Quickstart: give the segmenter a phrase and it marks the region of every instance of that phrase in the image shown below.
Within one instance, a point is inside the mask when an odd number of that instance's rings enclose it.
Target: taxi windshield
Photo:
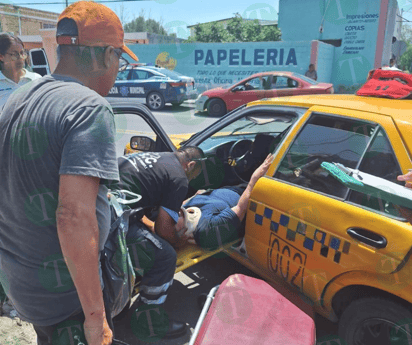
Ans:
[[[265,112],[267,111],[253,113],[240,118],[221,128],[204,141],[199,145],[205,152],[212,148],[225,143],[229,143],[235,140],[247,139],[254,140],[256,136],[262,134],[269,135],[275,138],[279,136],[284,137],[297,119],[305,113],[306,109],[302,108],[293,108],[286,112],[278,111]]]

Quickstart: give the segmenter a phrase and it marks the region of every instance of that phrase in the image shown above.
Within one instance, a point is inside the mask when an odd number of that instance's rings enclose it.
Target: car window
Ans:
[[[217,131],[199,145],[205,152],[219,144],[229,142],[234,142],[241,139],[245,139],[254,140],[258,134],[264,134],[268,137],[271,137],[270,143],[271,147],[270,150],[273,152],[280,141],[286,134],[297,119],[305,113],[306,109],[302,108],[291,108],[290,113],[286,114],[281,112],[277,113],[276,111],[270,112],[258,112],[244,116],[234,121]]]
[[[293,74],[294,76],[301,79],[310,84],[314,85],[318,84],[318,82],[310,78],[303,75],[298,74],[297,76],[294,72]]]
[[[291,78],[287,78],[287,87],[290,88],[294,88],[298,87],[299,83],[295,80]]]
[[[274,177],[303,187],[341,198],[346,196],[348,189],[331,176],[319,166],[323,161],[330,162],[340,163],[350,168],[356,168],[371,138],[373,132],[376,125],[364,122],[344,118],[318,114],[313,114],[302,130],[298,135],[282,160],[279,167],[275,173]]]
[[[115,108],[114,111],[115,115],[116,131],[116,149],[117,155],[122,155],[125,147],[126,143],[130,142],[131,135],[134,136],[146,136],[152,139],[156,142],[157,151],[163,151],[167,150],[167,147],[161,138],[152,128],[144,117],[139,114],[125,113],[121,112],[120,110]]]
[[[271,87],[271,78],[272,80],[271,76],[264,76],[261,78],[262,82],[262,86],[264,90],[269,90]]]
[[[288,86],[288,80],[289,78],[281,76],[273,76],[272,79],[271,88],[274,89],[278,89],[287,88]]]
[[[126,70],[119,72],[117,76],[116,80],[127,80],[127,78],[130,72],[130,70]]]
[[[132,80],[143,80],[148,79],[148,73],[147,71],[139,70],[135,70],[137,69],[133,70],[132,71],[130,78]]]
[[[370,146],[366,152],[359,167],[359,171],[367,173],[401,185],[405,183],[397,181],[397,176],[402,174],[400,167],[386,134],[382,128],[379,128]],[[371,197],[365,194],[354,191],[350,191],[348,200],[355,203],[374,210],[390,215],[400,217],[399,213],[392,204],[384,201],[375,197]]]
[[[245,84],[246,91],[251,90],[262,90],[262,80],[258,77],[248,80]]]

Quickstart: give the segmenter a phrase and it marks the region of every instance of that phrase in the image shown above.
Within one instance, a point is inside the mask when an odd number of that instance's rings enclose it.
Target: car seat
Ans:
[[[265,159],[267,155],[273,151],[273,145],[275,138],[271,135],[260,133],[258,133],[255,137],[251,152],[251,155],[255,161],[257,166],[259,166]]]
[[[264,90],[269,90],[271,86],[270,79],[267,79],[263,78],[262,81],[262,85]]]
[[[296,87],[295,82],[293,79],[288,78],[287,83],[287,84],[289,88],[293,88]]]

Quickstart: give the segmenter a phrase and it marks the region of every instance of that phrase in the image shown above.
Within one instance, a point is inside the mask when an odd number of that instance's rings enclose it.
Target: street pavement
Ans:
[[[201,309],[198,304],[198,297],[202,294],[207,294],[214,286],[218,285],[232,274],[242,274],[258,278],[259,276],[225,255],[219,253],[216,257],[212,257],[193,266],[175,275],[175,279],[164,307],[164,311],[170,318],[186,322],[190,330],[185,336],[175,339],[161,339],[155,335],[144,337],[136,331],[136,320],[135,303],[130,309],[126,316],[115,324],[116,328],[116,337],[132,345],[136,345],[153,343],[160,345],[185,345],[189,343],[191,334],[201,313]],[[218,119],[210,118],[205,112],[195,113],[193,102],[186,102],[178,107],[167,106],[162,111],[152,112],[168,134],[194,133],[205,128]],[[117,154],[121,156],[125,145],[133,134],[142,135],[142,128],[133,121],[135,117],[131,115],[126,115],[127,123],[127,128],[120,128],[120,135],[117,141]],[[318,340],[337,334],[337,326],[319,315],[314,315]],[[280,293],[295,303],[298,307],[307,312],[310,308],[305,302],[286,286],[279,284],[275,289]]]

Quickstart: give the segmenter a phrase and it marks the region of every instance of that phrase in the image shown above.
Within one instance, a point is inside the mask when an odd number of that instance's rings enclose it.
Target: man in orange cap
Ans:
[[[0,117],[0,174],[2,181],[0,188],[0,281],[20,317],[34,324],[39,345],[64,344],[76,344],[75,339],[93,345],[112,344],[112,332],[108,324],[102,294],[99,255],[107,239],[110,227],[110,212],[107,197],[107,188],[101,180],[117,181],[119,177],[115,149],[115,130],[114,115],[110,105],[103,97],[107,95],[117,76],[120,55],[124,52],[137,61],[137,57],[123,43],[124,34],[120,20],[113,11],[103,5],[87,1],[80,1],[66,8],[59,17],[56,34],[60,59],[53,74],[39,79],[21,88],[11,96]]]

